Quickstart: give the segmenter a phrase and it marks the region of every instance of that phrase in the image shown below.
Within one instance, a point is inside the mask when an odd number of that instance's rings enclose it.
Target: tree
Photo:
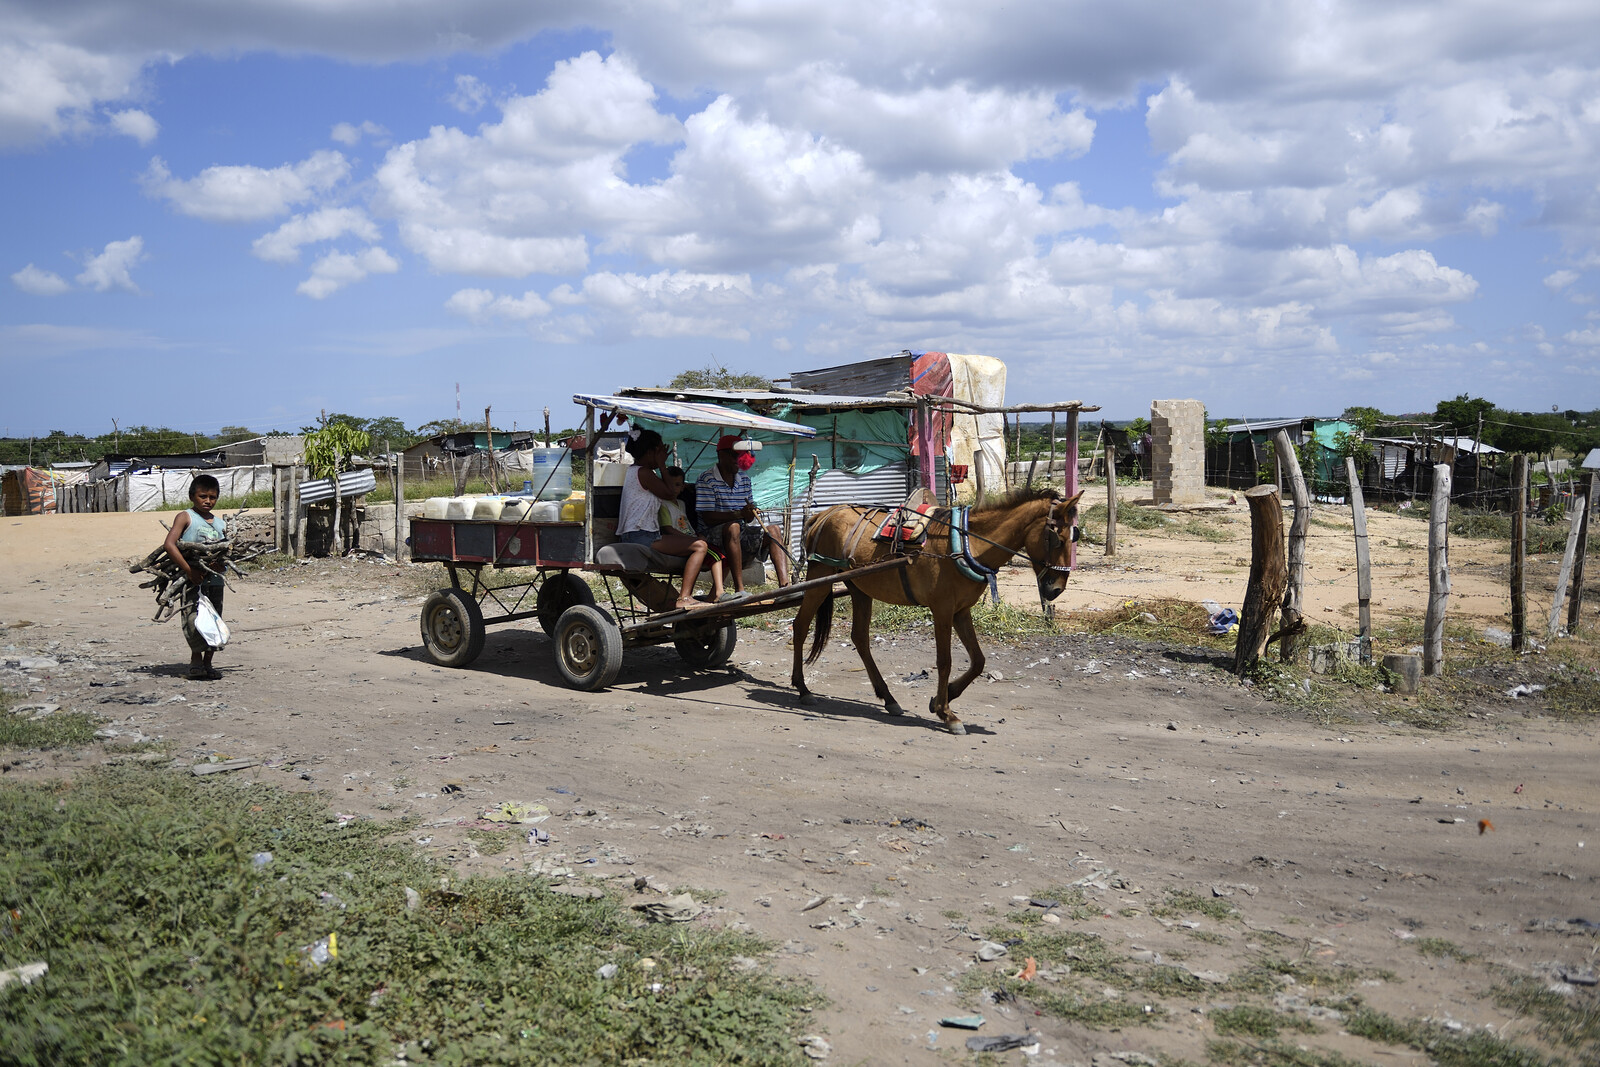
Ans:
[[[452,417],[433,421],[422,424],[414,431],[413,442],[438,435],[453,434],[465,431],[478,429],[479,427],[458,418]]]
[[[771,379],[758,375],[732,372],[714,359],[706,366],[697,370],[686,370],[677,374],[668,384],[669,388],[686,390],[705,389],[730,390],[766,390],[772,387]]]
[[[258,436],[246,427],[242,426],[224,426],[210,439],[213,447],[234,443],[239,441],[250,440]]]
[[[320,478],[330,478],[333,483],[334,514],[333,523],[333,553],[336,558],[344,556],[344,545],[341,525],[342,515],[342,503],[338,490],[338,475],[351,467],[351,458],[370,446],[370,438],[365,432],[351,427],[347,421],[334,422],[331,418],[324,428],[306,433],[303,443],[305,461],[311,473]]]
[[[1494,403],[1481,398],[1472,398],[1463,392],[1453,400],[1441,401],[1436,405],[1434,416],[1436,420],[1452,427],[1456,435],[1476,436],[1480,418],[1485,422],[1484,433],[1485,443],[1498,444],[1498,437],[1487,424],[1496,409]]]
[[[1558,447],[1570,447],[1575,438],[1570,435],[1572,425],[1558,413],[1511,413],[1496,410],[1493,414],[1496,421],[1508,424],[1497,427],[1496,445],[1506,451],[1539,454],[1551,452]]]

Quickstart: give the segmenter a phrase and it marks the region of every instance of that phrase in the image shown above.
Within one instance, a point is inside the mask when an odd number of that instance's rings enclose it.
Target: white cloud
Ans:
[[[480,110],[490,97],[489,89],[480,79],[468,74],[457,75],[453,92],[446,97],[447,102],[463,113],[472,114]]]
[[[28,145],[86,127],[89,114],[99,102],[119,99],[131,92],[145,58],[0,30],[0,146]]]
[[[545,316],[551,309],[551,305],[530,289],[520,297],[498,295],[486,289],[462,289],[453,294],[446,302],[445,307],[453,313],[477,321],[498,318],[519,321],[523,321]]]
[[[174,179],[161,157],[153,159],[141,180],[148,194],[166,199],[181,213],[210,221],[254,221],[273,217],[332,188],[349,175],[349,164],[340,152],[320,149],[302,162],[269,169],[245,165],[219,165],[206,168],[193,179]]]
[[[359,281],[374,273],[393,273],[399,271],[399,263],[381,247],[371,247],[357,254],[330,252],[313,264],[311,275],[296,288],[297,292],[317,300],[323,299],[344,287]]]
[[[387,139],[389,132],[385,127],[366,119],[360,124],[341,122],[334,125],[330,133],[331,139],[348,146],[356,146],[364,136],[377,140]]]
[[[304,215],[295,215],[275,230],[252,242],[252,253],[263,260],[287,264],[298,260],[301,246],[335,239],[347,233],[353,234],[369,244],[379,240],[379,229],[360,208],[326,208]]]
[[[52,296],[67,292],[70,288],[70,284],[57,274],[37,267],[31,262],[23,268],[13,273],[10,277],[14,285],[24,292],[38,296]]]
[[[0,359],[18,362],[29,359],[50,358],[82,352],[128,349],[167,349],[175,347],[172,343],[140,331],[42,323],[0,326]]]
[[[139,291],[130,274],[131,268],[143,258],[143,238],[136,235],[122,241],[109,242],[101,253],[88,259],[82,272],[76,276],[76,281],[80,284],[102,292],[115,288],[135,293]]]
[[[1581,276],[1578,272],[1562,269],[1543,277],[1543,284],[1553,293],[1559,293],[1577,281]]]
[[[109,119],[111,127],[118,133],[134,138],[142,146],[146,146],[156,139],[160,127],[154,118],[142,110],[130,109],[111,113]]]

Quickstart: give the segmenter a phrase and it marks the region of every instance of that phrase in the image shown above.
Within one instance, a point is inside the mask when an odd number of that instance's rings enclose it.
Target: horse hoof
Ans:
[[[891,702],[886,705],[884,710],[886,715],[896,717],[904,715],[906,711],[897,703]]]
[[[965,735],[967,731],[962,722],[950,722],[945,724],[950,733],[957,735]]]
[[[811,693],[801,694],[799,701],[800,705],[805,707],[815,706],[818,702],[818,698]]]

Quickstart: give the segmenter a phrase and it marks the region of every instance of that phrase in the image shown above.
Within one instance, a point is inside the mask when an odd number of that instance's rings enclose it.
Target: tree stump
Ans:
[[[1252,525],[1252,562],[1238,629],[1234,673],[1242,678],[1263,654],[1271,633],[1271,624],[1281,605],[1288,583],[1281,501],[1277,485],[1260,485],[1246,491],[1245,498],[1250,508]]]
[[[1310,514],[1309,495],[1296,451],[1287,429],[1279,429],[1273,438],[1281,470],[1287,473],[1294,510],[1294,516],[1288,538],[1287,561],[1287,581],[1283,596],[1281,629],[1282,635],[1279,650],[1280,662],[1289,662],[1294,655],[1297,634],[1303,630],[1303,595],[1306,541]]]

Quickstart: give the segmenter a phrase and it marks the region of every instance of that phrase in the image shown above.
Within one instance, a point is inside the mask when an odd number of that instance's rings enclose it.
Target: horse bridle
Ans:
[[[1057,506],[1065,501],[1057,500],[1052,502],[1045,524],[1047,551],[1047,560],[1053,558],[1064,545],[1060,531],[1061,527],[1056,515]],[[1042,570],[1070,575],[1072,568],[1047,562],[1041,565]],[[1071,542],[1078,542],[1080,535],[1080,528],[1072,522],[1069,535]],[[1072,517],[1069,512],[1069,524]]]

